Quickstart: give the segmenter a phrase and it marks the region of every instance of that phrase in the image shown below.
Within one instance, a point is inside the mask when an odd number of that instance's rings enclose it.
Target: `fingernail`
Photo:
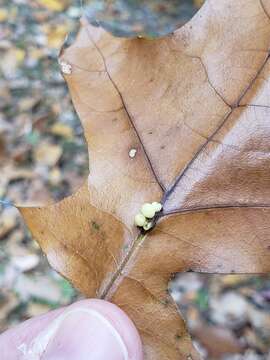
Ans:
[[[95,309],[84,309],[77,308],[64,313],[52,323],[47,331],[47,335],[43,334],[43,346],[46,345],[46,349],[44,349],[42,359],[47,360],[72,360],[76,359],[85,360],[129,360],[128,350],[123,339],[119,333],[114,327],[111,322]]]

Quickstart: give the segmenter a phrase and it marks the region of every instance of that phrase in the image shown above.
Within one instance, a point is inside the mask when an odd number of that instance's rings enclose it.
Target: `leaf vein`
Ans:
[[[157,183],[160,187],[163,193],[164,191],[165,193],[165,187],[162,183],[158,176],[150,159],[150,157],[148,153],[140,135],[136,127],[133,119],[131,114],[128,109],[127,105],[122,94],[119,89],[112,77],[108,69],[104,55],[91,36],[87,27],[87,33],[90,40],[100,55],[104,63],[104,66],[107,74],[111,82],[119,96],[122,102],[124,110],[125,110],[128,117],[131,125],[141,145],[143,150],[149,166],[155,178]]]

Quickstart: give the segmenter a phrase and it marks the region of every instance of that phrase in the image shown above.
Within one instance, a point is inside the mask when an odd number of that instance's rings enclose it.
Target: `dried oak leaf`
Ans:
[[[191,22],[170,36],[156,40],[116,38],[102,30],[87,25],[84,21],[75,43],[62,53],[61,62],[69,70],[65,76],[77,111],[81,119],[89,146],[90,158],[90,176],[87,184],[75,194],[54,205],[41,208],[25,208],[21,210],[26,222],[54,268],[65,276],[86,295],[109,299],[124,309],[133,320],[142,335],[146,360],[198,359],[182,320],[167,291],[167,284],[173,273],[189,270],[214,273],[262,273],[270,271],[270,87],[270,62],[269,57],[270,35],[270,0],[208,0]],[[163,211],[151,233],[143,234],[132,224],[143,202],[159,201],[163,202]],[[136,149],[135,157],[129,157],[130,149]]]

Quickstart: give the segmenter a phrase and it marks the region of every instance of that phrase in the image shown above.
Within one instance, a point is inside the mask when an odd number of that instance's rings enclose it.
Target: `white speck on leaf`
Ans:
[[[134,158],[136,156],[137,150],[135,149],[131,149],[129,152],[129,156],[130,158]]]
[[[72,66],[69,64],[65,62],[61,61],[59,61],[60,67],[61,67],[61,71],[65,74],[69,75],[72,74]]]

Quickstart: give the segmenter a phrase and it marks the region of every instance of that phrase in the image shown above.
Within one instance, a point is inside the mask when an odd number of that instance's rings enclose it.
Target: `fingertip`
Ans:
[[[106,318],[110,322],[113,327],[119,334],[123,340],[127,347],[129,355],[129,360],[143,360],[143,349],[141,339],[139,334],[133,322],[132,321],[123,310],[114,304],[107,301],[96,299],[86,299],[88,300],[83,300],[72,305],[70,308],[79,308],[81,307],[95,310]]]
[[[2,354],[5,354],[7,360],[14,360],[21,359],[23,351],[26,360],[27,354],[37,350],[42,350],[44,354],[43,358],[49,360],[56,358],[68,360],[76,357],[82,360],[87,359],[98,359],[102,360],[106,358],[126,360],[143,360],[143,353],[141,340],[137,330],[132,322],[129,318],[120,308],[113,304],[102,300],[91,299],[77,302],[65,308],[60,309],[30,320],[7,332],[0,336],[0,346],[3,350]],[[43,345],[44,349],[40,349]]]

